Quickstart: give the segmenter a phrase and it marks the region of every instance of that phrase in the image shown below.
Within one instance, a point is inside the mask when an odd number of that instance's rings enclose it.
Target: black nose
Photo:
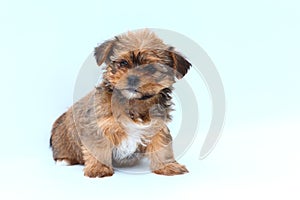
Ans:
[[[134,75],[132,75],[127,78],[128,84],[128,86],[132,86],[133,87],[138,85],[140,81],[139,77]]]

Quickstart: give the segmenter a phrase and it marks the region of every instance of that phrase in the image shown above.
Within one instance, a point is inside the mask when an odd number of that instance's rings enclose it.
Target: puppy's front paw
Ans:
[[[111,176],[115,173],[114,172],[112,168],[102,164],[97,164],[99,165],[88,167],[90,166],[86,166],[84,170],[84,175],[89,177],[92,178],[98,177],[100,178],[104,177]]]
[[[168,163],[164,165],[158,169],[154,170],[153,172],[160,175],[166,175],[168,176],[177,175],[181,174],[188,173],[188,171],[184,165],[180,165],[180,164],[176,162],[171,162],[173,163]]]

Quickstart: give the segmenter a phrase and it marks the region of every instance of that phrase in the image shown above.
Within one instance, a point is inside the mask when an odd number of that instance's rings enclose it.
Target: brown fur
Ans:
[[[171,97],[172,85],[175,81],[175,77],[182,78],[187,72],[191,64],[171,47],[167,45],[153,33],[148,30],[142,30],[121,35],[105,42],[99,46],[95,48],[95,57],[98,64],[106,63],[103,82],[86,96],[77,102],[54,122],[50,142],[53,152],[54,161],[66,160],[70,164],[85,164],[84,174],[89,177],[103,177],[113,175],[113,166],[134,165],[144,154],[150,159],[152,171],[157,174],[170,175],[182,174],[188,172],[186,168],[175,161],[172,148],[172,138],[166,124],[171,120]],[[137,141],[131,139],[136,136],[141,138]],[[128,154],[125,152],[133,148]],[[125,143],[129,141],[135,141],[132,143]]]

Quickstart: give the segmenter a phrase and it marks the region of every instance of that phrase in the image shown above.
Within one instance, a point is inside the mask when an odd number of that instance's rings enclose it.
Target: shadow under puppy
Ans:
[[[146,156],[150,159],[150,168],[155,174],[171,175],[182,174],[188,172],[185,166],[178,164],[174,158],[172,147],[172,138],[166,124],[171,120],[171,98],[172,86],[175,82],[175,78],[180,79],[186,74],[191,65],[182,55],[175,51],[173,47],[167,45],[152,32],[146,29],[124,34],[107,41],[95,48],[95,58],[99,66],[105,63],[105,69],[102,83],[87,95],[76,103],[56,120],[53,125],[50,142],[53,152],[54,161],[64,161],[70,164],[85,164],[84,174],[89,177],[102,177],[114,175],[113,166],[127,166],[134,165],[141,157]]]

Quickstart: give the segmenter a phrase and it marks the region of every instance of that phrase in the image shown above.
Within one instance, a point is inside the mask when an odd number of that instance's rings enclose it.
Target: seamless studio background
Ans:
[[[72,1],[12,1],[0,2],[0,20],[1,28],[0,37],[1,95],[0,157],[0,191],[1,199],[102,199],[167,199],[299,199],[300,170],[300,106],[299,55],[300,49],[299,2],[295,0],[209,1],[142,1],[86,1],[81,3]],[[198,159],[205,132],[200,131],[192,146],[179,161],[188,167],[190,173],[184,176],[166,177],[151,174],[135,175],[118,172],[111,178],[99,179],[84,178],[81,166],[67,167],[56,166],[52,160],[48,139],[53,121],[73,103],[73,90],[77,75],[84,61],[96,45],[120,33],[145,27],[168,29],[181,33],[198,43],[207,53],[216,65],[224,84],[227,104],[226,120],[221,139],[208,157],[203,160]],[[210,104],[203,101],[198,103],[205,108]],[[201,114],[206,116],[206,108]]]

